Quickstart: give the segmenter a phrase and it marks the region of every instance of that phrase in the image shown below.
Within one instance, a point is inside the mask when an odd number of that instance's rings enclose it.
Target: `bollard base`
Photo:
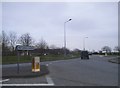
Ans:
[[[32,69],[32,72],[40,72],[40,69]]]

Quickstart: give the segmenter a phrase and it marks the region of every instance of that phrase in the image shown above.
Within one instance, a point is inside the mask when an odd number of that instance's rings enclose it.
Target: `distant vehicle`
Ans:
[[[92,55],[92,52],[87,53],[90,55]]]
[[[89,59],[89,55],[88,51],[82,51],[81,54],[81,59]]]

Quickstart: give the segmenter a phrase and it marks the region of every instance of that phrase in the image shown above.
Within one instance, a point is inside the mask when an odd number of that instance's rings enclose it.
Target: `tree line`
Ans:
[[[1,40],[2,48],[2,56],[12,55],[16,55],[16,50],[15,48],[17,44],[19,44],[25,46],[34,46],[35,48],[36,49],[32,52],[37,53],[40,55],[42,55],[46,53],[47,54],[48,52],[54,54],[63,54],[63,48],[55,47],[57,46],[53,45],[49,46],[45,40],[41,38],[38,42],[35,42],[35,41],[29,33],[22,34],[19,38],[15,32],[9,32],[8,34],[4,31],[2,31],[2,37],[1,35],[2,39],[1,37],[2,41]],[[65,50],[69,52],[69,50],[67,49]]]
[[[37,53],[41,55],[50,53],[53,54],[61,54],[65,53],[63,51],[63,47],[61,48],[57,47],[54,45],[49,46],[45,40],[41,39],[37,42],[35,42],[35,41],[29,33],[22,34],[19,38],[15,32],[9,32],[8,34],[4,31],[2,31],[2,35],[0,35],[0,43],[2,46],[2,56],[11,55],[15,55],[16,53],[16,48],[15,50],[16,44],[20,44],[26,46],[34,46],[35,48],[34,54],[35,53]],[[103,46],[105,47],[102,47],[101,51],[104,51],[108,53],[111,52],[112,49],[108,46]],[[80,52],[80,51],[79,49],[75,49],[72,51],[71,51],[68,49],[66,49],[67,53]],[[119,46],[115,46],[114,51],[116,51],[120,53],[120,48]]]

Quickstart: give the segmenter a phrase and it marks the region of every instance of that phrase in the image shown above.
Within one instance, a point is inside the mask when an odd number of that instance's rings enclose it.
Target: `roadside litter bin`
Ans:
[[[32,72],[40,72],[40,57],[34,57],[32,60]]]

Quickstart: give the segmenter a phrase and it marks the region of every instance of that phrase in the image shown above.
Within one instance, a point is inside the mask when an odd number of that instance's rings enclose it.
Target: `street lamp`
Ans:
[[[66,56],[66,23],[72,20],[73,19],[70,19],[64,22],[64,59]]]
[[[85,50],[85,38],[89,38],[88,37],[84,37],[83,40],[83,50]]]

